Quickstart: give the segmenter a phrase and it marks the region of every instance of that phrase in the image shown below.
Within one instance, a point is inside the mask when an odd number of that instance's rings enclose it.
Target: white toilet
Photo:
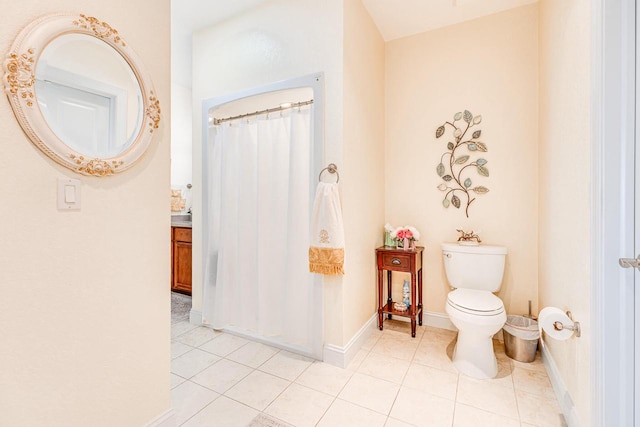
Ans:
[[[458,371],[471,377],[483,379],[496,377],[498,369],[493,347],[492,336],[502,328],[507,318],[502,300],[492,293],[499,290],[502,284],[507,247],[483,245],[472,246],[456,243],[442,243],[445,272],[450,285],[454,290],[449,293],[447,298],[446,311],[451,321],[459,330],[453,358],[453,362]]]

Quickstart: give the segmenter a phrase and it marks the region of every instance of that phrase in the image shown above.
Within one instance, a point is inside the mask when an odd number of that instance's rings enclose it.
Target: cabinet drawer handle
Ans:
[[[396,265],[400,265],[401,264],[401,260],[397,258],[393,258],[392,260],[392,264]]]

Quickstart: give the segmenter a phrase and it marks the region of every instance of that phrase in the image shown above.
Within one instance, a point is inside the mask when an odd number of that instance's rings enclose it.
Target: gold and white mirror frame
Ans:
[[[32,22],[20,32],[13,44],[3,64],[4,74],[3,78],[4,88],[18,122],[26,134],[37,147],[54,161],[80,174],[100,177],[112,175],[129,169],[141,159],[149,146],[154,132],[159,126],[161,109],[149,76],[146,72],[140,59],[112,26],[95,18],[81,14],[54,14],[42,17]],[[38,59],[45,48],[50,42],[61,35],[74,33],[92,36],[105,42],[121,55],[130,66],[137,79],[142,96],[143,122],[132,144],[122,152],[109,158],[96,158],[88,156],[69,147],[52,131],[39,108],[35,91],[35,76]]]

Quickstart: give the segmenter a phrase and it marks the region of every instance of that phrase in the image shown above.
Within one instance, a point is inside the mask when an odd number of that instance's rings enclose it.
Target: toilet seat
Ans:
[[[504,313],[504,305],[502,300],[489,291],[470,289],[456,289],[448,294],[447,300],[447,304],[459,311],[478,316],[495,316]]]

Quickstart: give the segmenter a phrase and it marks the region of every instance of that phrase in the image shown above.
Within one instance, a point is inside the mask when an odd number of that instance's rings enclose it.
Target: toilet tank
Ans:
[[[501,287],[504,271],[507,248],[502,246],[481,245],[475,246],[467,246],[456,243],[442,243],[442,247],[445,271],[450,287],[483,290],[497,292]]]

